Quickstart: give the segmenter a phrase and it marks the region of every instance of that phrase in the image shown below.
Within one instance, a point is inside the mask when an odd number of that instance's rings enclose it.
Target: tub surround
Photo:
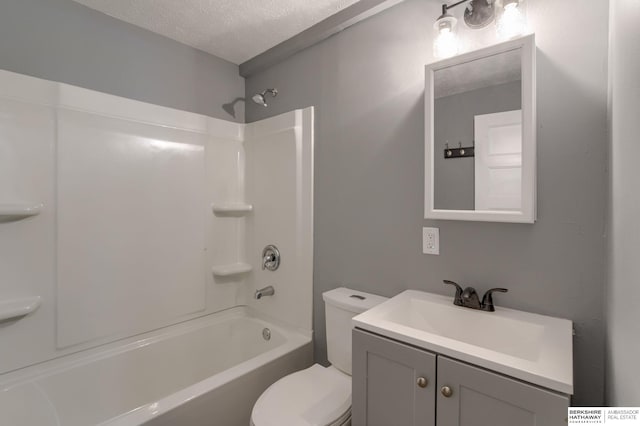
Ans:
[[[0,327],[0,382],[5,383],[2,404],[31,400],[33,388],[6,385],[9,376],[32,376],[30,366],[71,356],[144,333],[242,306],[249,306],[256,314],[310,337],[312,296],[313,107],[291,112],[247,126],[0,70],[0,204],[4,206],[39,206],[36,212],[31,207],[4,209],[5,213],[21,217],[0,221],[0,264],[4,274],[0,297],[0,307],[6,315]],[[78,384],[78,388],[136,388],[115,378],[129,376],[129,366],[112,361],[111,376],[91,377],[91,366],[82,375],[76,366],[71,369],[94,383]],[[155,404],[163,395],[146,395],[157,401],[122,398],[131,408],[113,406],[106,412],[91,409],[91,401],[99,401],[99,392],[87,394],[87,410],[106,420],[142,404]],[[262,248],[276,243],[283,257],[282,265],[277,271],[261,271]],[[72,395],[71,376],[60,376],[48,387],[51,401]],[[277,297],[253,300],[255,290],[270,285],[276,287]],[[155,378],[140,378],[140,382],[162,380],[173,371],[158,367],[164,373]],[[222,345],[248,336],[235,336],[231,327]],[[15,300],[38,300],[37,304],[13,307]],[[67,403],[54,403],[54,410],[62,417]],[[68,417],[61,424],[75,424]]]

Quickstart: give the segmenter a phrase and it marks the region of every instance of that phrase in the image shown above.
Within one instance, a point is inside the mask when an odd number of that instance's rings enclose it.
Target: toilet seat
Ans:
[[[351,377],[333,367],[323,367],[317,363],[307,369],[293,373],[279,380],[270,386],[260,397],[254,406],[251,418],[253,426],[337,426],[346,424],[350,421],[351,413]]]

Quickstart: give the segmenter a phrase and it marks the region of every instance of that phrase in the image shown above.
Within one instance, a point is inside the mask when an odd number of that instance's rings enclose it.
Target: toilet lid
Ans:
[[[252,420],[256,426],[325,426],[331,424],[348,412],[351,406],[351,377],[332,367],[325,368],[317,363],[307,369],[293,373],[279,380],[270,386],[260,397],[254,406],[252,414]]]

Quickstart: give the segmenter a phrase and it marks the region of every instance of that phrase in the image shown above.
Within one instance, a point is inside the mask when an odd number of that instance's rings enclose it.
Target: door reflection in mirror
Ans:
[[[511,50],[479,59],[436,70],[434,76],[434,208],[445,210],[521,210],[522,129],[521,96],[522,91],[520,50]],[[475,157],[448,158],[443,154],[447,147],[475,146]]]

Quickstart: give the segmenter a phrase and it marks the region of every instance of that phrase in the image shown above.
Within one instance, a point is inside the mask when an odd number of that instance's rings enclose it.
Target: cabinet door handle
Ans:
[[[428,381],[427,379],[423,377],[419,377],[417,380],[417,384],[420,388],[424,388],[427,387],[428,383]]]
[[[448,398],[452,396],[453,392],[451,388],[447,386],[443,386],[441,389],[441,392],[443,396]]]

